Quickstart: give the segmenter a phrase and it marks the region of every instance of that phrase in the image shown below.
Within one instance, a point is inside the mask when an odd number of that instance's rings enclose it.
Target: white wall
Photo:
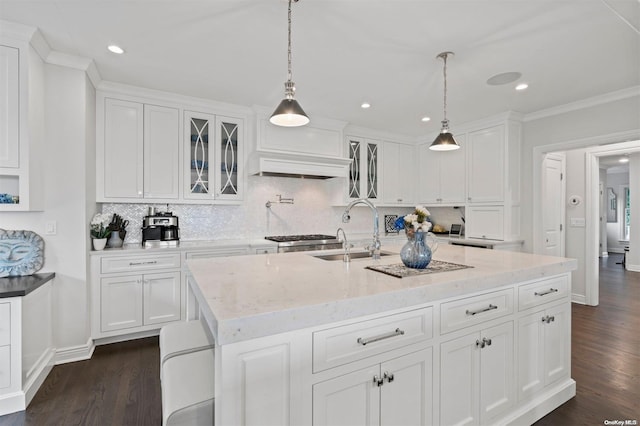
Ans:
[[[596,145],[599,139],[611,143],[612,135],[628,132],[640,133],[640,96],[635,95],[605,103],[601,103],[572,111],[526,121],[523,127],[523,138],[521,172],[522,185],[522,207],[521,212],[522,235],[525,240],[524,251],[533,252],[534,230],[534,211],[540,200],[533,200],[533,163],[539,164],[534,157],[534,148],[545,146],[545,152],[565,151],[572,146],[583,147],[587,144]],[[586,252],[578,246],[580,241],[586,241],[586,228],[568,230],[571,222],[567,222],[567,245],[566,256],[576,258],[578,262],[578,270],[573,275],[573,292],[579,299],[586,296],[584,268]],[[567,165],[567,186],[572,174],[584,180],[584,160],[582,169],[574,164],[570,169]],[[584,217],[585,213],[575,211],[570,213],[568,209],[567,214]],[[573,194],[567,187],[567,198]],[[580,191],[577,183],[574,192]]]
[[[623,194],[621,186],[625,185],[629,185],[629,171],[623,171],[621,172],[607,172],[606,178],[605,191],[609,188],[612,188],[617,195],[617,222],[606,222],[607,234],[607,248],[609,252],[616,253],[623,253],[623,249],[628,244],[625,242],[620,242],[622,228],[624,203]]]
[[[41,212],[30,212],[0,213],[0,227],[7,229],[24,229],[33,231],[42,236],[45,242],[45,263],[42,272],[51,271],[56,273],[54,284],[54,345],[58,348],[57,361],[62,361],[87,354],[87,342],[89,338],[89,327],[87,307],[88,288],[87,284],[88,218],[90,209],[95,209],[95,202],[91,202],[92,192],[87,192],[88,187],[95,187],[93,165],[96,160],[86,161],[93,155],[95,142],[95,114],[91,115],[95,104],[93,88],[88,82],[84,71],[47,64],[45,68],[45,91],[44,95],[45,113],[45,147],[44,176],[45,209]],[[57,221],[57,235],[45,235],[45,224],[49,221]]]

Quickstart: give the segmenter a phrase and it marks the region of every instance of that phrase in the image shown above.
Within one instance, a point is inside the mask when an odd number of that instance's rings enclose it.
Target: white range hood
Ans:
[[[324,179],[339,177],[347,178],[351,159],[321,157],[272,152],[259,152],[255,151],[249,159],[249,164],[248,168],[249,174],[263,176],[275,176],[301,178]]]
[[[311,117],[311,124],[300,127],[281,127],[273,125],[268,121],[268,111],[263,109],[257,112],[256,123],[256,143],[248,158],[247,171],[252,175],[323,179],[339,177],[344,178],[348,176],[351,160],[348,155],[343,136],[344,122],[316,117]]]

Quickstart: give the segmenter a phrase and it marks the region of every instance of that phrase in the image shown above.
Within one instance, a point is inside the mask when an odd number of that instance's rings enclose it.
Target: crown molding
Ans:
[[[593,97],[578,101],[542,110],[524,115],[524,121],[527,122],[558,115],[595,106],[613,102],[637,96],[640,97],[640,86],[635,86],[628,88]]]
[[[91,59],[79,56],[63,53],[56,51],[51,51],[45,59],[45,62],[49,64],[62,66],[83,71],[87,74],[94,87],[98,87],[102,80],[93,60]]]

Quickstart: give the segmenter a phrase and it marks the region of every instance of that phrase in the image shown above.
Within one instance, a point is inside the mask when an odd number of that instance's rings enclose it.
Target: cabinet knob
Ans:
[[[387,380],[388,383],[390,383],[394,381],[394,374],[386,372],[384,372],[383,377],[383,378]]]
[[[373,380],[373,384],[379,387],[383,385],[384,383],[384,379],[379,377],[376,375],[374,375]]]
[[[490,346],[492,344],[492,340],[487,338],[483,338],[483,343],[487,344],[486,345],[486,346]]]
[[[476,340],[476,347],[483,348],[485,347],[485,342],[480,340]]]

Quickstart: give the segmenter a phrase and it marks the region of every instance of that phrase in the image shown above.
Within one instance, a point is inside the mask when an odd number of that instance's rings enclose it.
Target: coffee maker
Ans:
[[[155,212],[155,209],[149,208],[149,214],[143,219],[142,236],[142,243],[143,247],[160,247],[165,246],[174,247],[179,245],[179,234],[178,217],[173,215],[172,212]]]

